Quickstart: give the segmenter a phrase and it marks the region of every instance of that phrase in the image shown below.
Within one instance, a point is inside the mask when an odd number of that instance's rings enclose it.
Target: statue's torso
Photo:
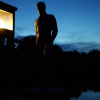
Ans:
[[[49,39],[50,38],[51,38],[52,22],[52,15],[49,15],[47,14],[39,17],[38,18],[35,22],[36,30],[36,36],[37,40],[42,41],[40,42],[44,41],[43,42]]]

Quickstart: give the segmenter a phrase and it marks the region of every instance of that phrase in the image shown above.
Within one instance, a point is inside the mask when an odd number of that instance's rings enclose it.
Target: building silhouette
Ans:
[[[0,1],[0,48],[3,48],[4,46],[5,37],[7,40],[7,46],[10,48],[14,49],[14,41],[15,27],[15,11],[18,9],[15,7]]]

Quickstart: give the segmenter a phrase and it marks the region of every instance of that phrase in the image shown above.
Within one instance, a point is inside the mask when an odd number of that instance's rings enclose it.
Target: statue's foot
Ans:
[[[41,85],[35,89],[39,90],[43,90],[45,87],[45,85],[43,84]]]
[[[45,86],[44,90],[42,91],[45,92],[51,92],[51,90],[49,86]]]

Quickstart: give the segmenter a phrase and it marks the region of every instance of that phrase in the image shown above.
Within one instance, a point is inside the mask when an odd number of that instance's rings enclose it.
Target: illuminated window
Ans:
[[[13,30],[13,14],[6,11],[0,9],[0,28],[4,28],[9,30]]]

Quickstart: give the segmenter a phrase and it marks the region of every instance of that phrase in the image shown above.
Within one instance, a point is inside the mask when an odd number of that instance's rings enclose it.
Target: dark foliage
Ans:
[[[100,65],[99,63],[100,51],[96,50],[94,50],[90,51],[86,56],[85,52],[82,52],[82,54],[79,54],[76,50],[67,52],[63,52],[63,51],[59,46],[55,45],[53,46],[52,63],[52,86],[57,87],[64,87],[68,89],[69,90],[69,94],[76,98],[80,96],[82,91],[79,89],[83,89],[85,91],[88,89],[86,88],[96,91],[100,91],[100,80],[99,82],[100,74]],[[41,84],[41,80],[39,70],[39,66],[41,66],[36,59],[35,43],[36,37],[34,36],[29,36],[20,40],[16,39],[15,40],[19,45],[17,48],[17,49],[12,50],[8,47],[6,46],[2,49],[0,49],[0,57],[1,67],[0,65],[1,83],[0,88],[29,88],[39,86],[37,85]],[[77,95],[74,94],[76,93]]]

